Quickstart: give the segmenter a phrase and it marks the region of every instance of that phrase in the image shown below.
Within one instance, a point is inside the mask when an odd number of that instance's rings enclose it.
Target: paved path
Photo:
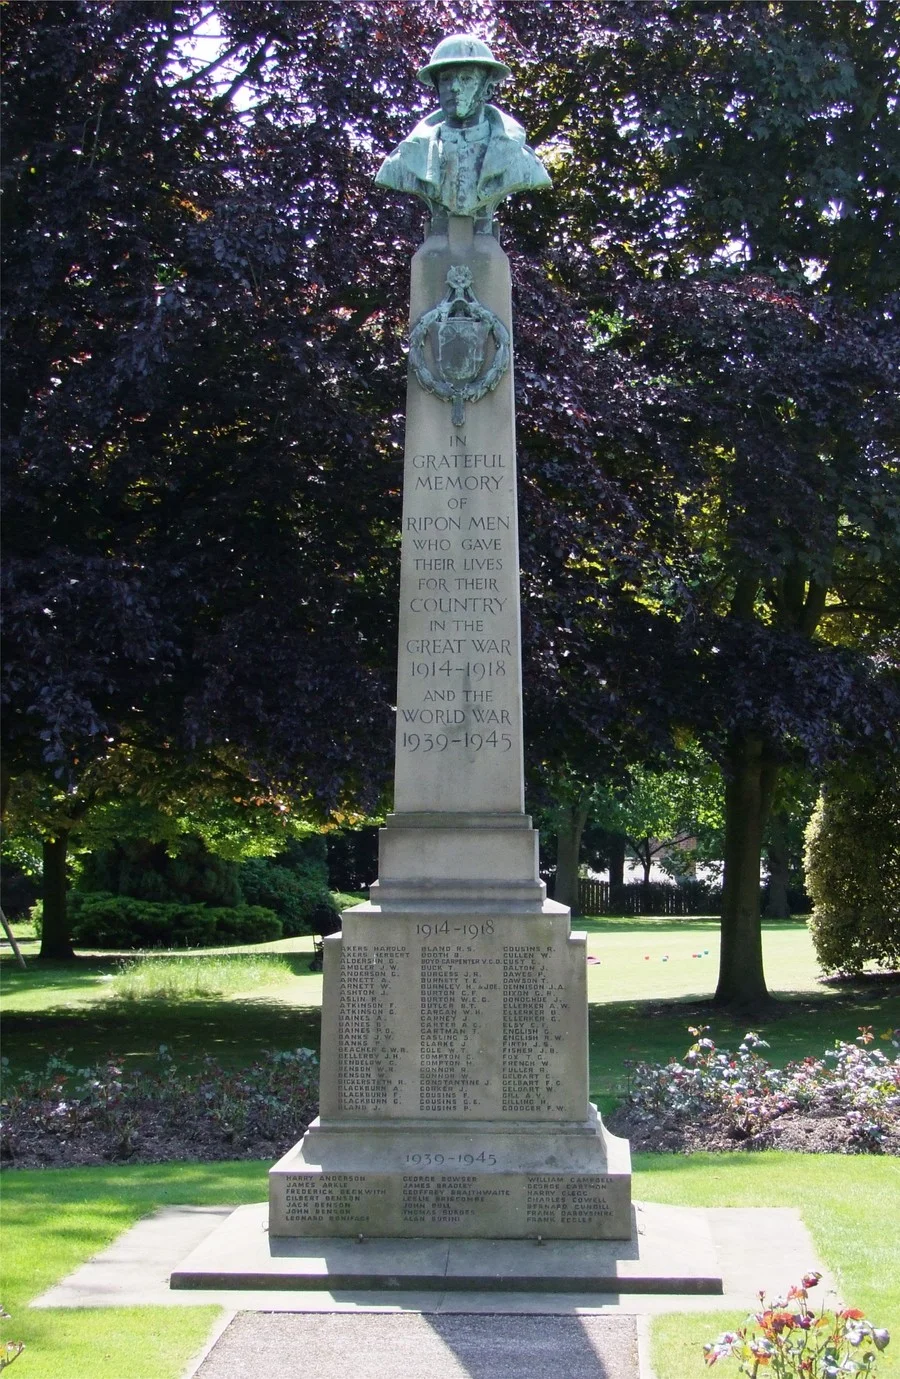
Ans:
[[[547,1379],[554,1374],[569,1379],[640,1379],[636,1317],[401,1314],[289,1314],[239,1313],[196,1372],[196,1379],[353,1379]]]
[[[761,1287],[776,1294],[811,1269],[823,1269],[797,1210],[782,1208],[696,1208],[709,1226],[725,1286],[723,1295],[495,1293],[439,1292],[418,1293],[195,1290],[172,1292],[168,1275],[229,1216],[228,1208],[166,1207],[145,1219],[30,1305],[41,1308],[217,1305],[224,1309],[201,1356],[196,1357],[181,1379],[439,1379],[650,1379],[647,1341],[651,1315],[676,1311],[750,1311]],[[823,1295],[836,1286],[827,1273],[820,1286]]]

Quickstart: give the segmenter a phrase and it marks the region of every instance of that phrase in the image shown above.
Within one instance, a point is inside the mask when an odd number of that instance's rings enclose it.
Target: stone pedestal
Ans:
[[[492,908],[435,907],[387,913],[370,904],[344,913],[344,935],[326,939],[320,1118],[270,1173],[270,1235],[602,1239],[627,1239],[631,1233],[630,1162],[627,1143],[607,1135],[587,1097],[587,1025],[585,935],[569,933],[567,910],[545,901],[544,912],[511,914]]]
[[[537,835],[524,812],[514,410],[511,366],[491,393],[466,405],[464,419],[454,425],[449,404],[410,377],[405,464],[394,809],[380,838],[379,874],[368,903],[344,912],[342,934],[325,941],[320,1115],[301,1142],[270,1171],[270,1236],[313,1236],[628,1239],[631,1233],[629,1145],[608,1135],[588,1097],[585,935],[570,932],[569,909],[547,900],[537,869]],[[507,258],[494,237],[474,234],[471,220],[450,218],[448,234],[429,236],[412,261],[412,324],[444,298],[451,268],[469,269],[475,299],[511,330]]]

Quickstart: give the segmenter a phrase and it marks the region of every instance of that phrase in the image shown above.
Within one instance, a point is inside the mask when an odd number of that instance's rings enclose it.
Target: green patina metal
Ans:
[[[374,180],[378,186],[420,197],[429,206],[432,233],[443,228],[448,215],[473,218],[477,233],[492,233],[495,207],[513,193],[548,187],[552,180],[526,140],[524,129],[511,117],[486,101],[496,84],[511,75],[509,68],[495,59],[489,47],[472,35],[452,35],[437,45],[430,62],[418,74],[421,81],[437,91],[441,108],[421,121],[383,162]]]

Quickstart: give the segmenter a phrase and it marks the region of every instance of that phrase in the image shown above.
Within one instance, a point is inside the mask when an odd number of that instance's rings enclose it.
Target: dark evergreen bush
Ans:
[[[240,883],[244,898],[249,904],[265,906],[276,913],[281,920],[285,938],[320,932],[314,927],[313,916],[318,906],[325,905],[333,909],[329,895],[325,839],[317,835],[305,840],[292,842],[283,852],[272,858],[257,858],[244,863],[240,869]]]
[[[355,892],[365,890],[378,876],[378,839],[379,827],[375,825],[360,829],[335,831],[326,835],[329,884],[332,890]]]
[[[257,906],[211,907],[202,904],[164,903],[141,900],[133,897],[98,893],[76,893],[72,897],[72,938],[78,945],[99,948],[135,949],[208,947],[272,941],[282,936],[282,923],[272,911]]]
[[[185,902],[233,907],[243,902],[239,878],[239,864],[210,853],[200,837],[187,836],[180,841],[177,855],[168,855],[165,844],[136,839],[125,840],[111,848],[89,854],[84,858],[77,886],[78,891],[108,893],[159,902]]]
[[[87,903],[94,901],[89,929],[77,928],[74,936],[80,943],[131,948],[151,946],[202,946],[219,943],[267,941],[273,937],[305,935],[317,932],[313,915],[321,905],[334,911],[329,892],[325,838],[315,835],[303,840],[293,840],[274,858],[256,858],[241,864],[212,855],[198,836],[181,838],[177,855],[169,856],[164,844],[132,839],[87,856],[70,903],[77,923]],[[263,913],[276,918],[280,925],[277,935],[255,921],[224,919],[210,932],[208,915],[214,911],[221,914]],[[129,919],[137,926],[133,938],[126,933]],[[109,908],[114,897],[123,903]]]

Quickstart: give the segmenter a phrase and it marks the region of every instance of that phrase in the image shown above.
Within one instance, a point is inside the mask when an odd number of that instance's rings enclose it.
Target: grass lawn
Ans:
[[[211,1307],[27,1312],[26,1303],[156,1206],[169,1203],[236,1204],[264,1198],[267,1164],[244,1162],[11,1172],[4,1175],[2,1288],[0,1299],[13,1316],[2,1334],[29,1344],[21,1363],[23,1379],[168,1379],[177,1379],[211,1327],[215,1312]],[[206,1051],[237,1067],[271,1050],[318,1046],[321,977],[308,971],[312,940],[296,939],[236,951],[281,954],[288,965],[288,978],[242,990],[240,980],[220,982],[220,996],[193,995],[191,985],[162,997],[151,981],[127,1001],[115,993],[123,955],[89,954],[66,966],[31,962],[23,973],[6,953],[0,960],[4,1014],[4,1050],[13,1067],[42,1065],[48,1053],[70,1050],[69,1060],[82,1065],[110,1057],[140,1059],[152,1055],[162,1042],[191,1059]],[[896,1159],[766,1154],[751,1155],[635,1156],[635,1197],[680,1205],[798,1205],[823,1257],[840,1280],[846,1302],[865,1308],[874,1321],[898,1333],[879,1370],[884,1379],[900,1379],[900,1165]],[[710,1023],[718,1044],[738,1042],[746,1028],[709,1011],[718,960],[718,923],[713,920],[576,920],[588,933],[592,1091],[606,1104],[625,1084],[629,1059],[663,1059],[685,1051],[689,1024]],[[780,1001],[774,1016],[758,1028],[770,1041],[773,1062],[822,1052],[838,1038],[853,1040],[860,1025],[900,1028],[900,982],[886,979],[822,985],[804,924],[773,922],[763,926],[768,983]],[[703,1373],[702,1343],[742,1318],[713,1313],[666,1316],[653,1323],[657,1379],[693,1379]],[[229,953],[216,949],[215,963],[228,965]],[[37,945],[24,942],[26,961]]]
[[[4,1176],[4,1243],[0,1296],[14,1320],[5,1324],[4,1337],[26,1341],[28,1348],[20,1363],[23,1379],[163,1379],[177,1379],[210,1330],[217,1312],[213,1307],[28,1311],[27,1303],[157,1206],[172,1204],[239,1204],[263,1199],[268,1163],[240,1162],[13,1172]],[[898,1161],[880,1158],[735,1154],[687,1156],[635,1155],[635,1197],[680,1205],[798,1205],[820,1253],[838,1277],[844,1302],[864,1308],[873,1320],[895,1332],[895,1341],[882,1358],[881,1379],[900,1378],[900,1174]],[[702,1343],[744,1319],[731,1313],[670,1314],[653,1321],[654,1364],[658,1379],[697,1379],[706,1371],[702,1361]],[[723,1376],[737,1371],[725,1364]]]
[[[168,1204],[239,1204],[264,1197],[266,1165],[254,1162],[209,1165],[189,1164],[11,1172],[4,1175],[2,1216],[4,1245],[0,1267],[0,1297],[12,1320],[4,1323],[3,1339],[23,1340],[28,1348],[17,1364],[24,1379],[177,1379],[205,1340],[219,1312],[213,1306],[28,1311],[27,1302],[58,1281],[156,1207]]]
[[[879,1360],[879,1379],[900,1379],[900,1160],[867,1156],[807,1155],[767,1152],[758,1154],[635,1155],[634,1197],[680,1205],[733,1206],[790,1206],[798,1208],[820,1254],[836,1276],[843,1304],[862,1308],[872,1322],[891,1331],[892,1342]],[[653,1321],[652,1362],[658,1379],[698,1379],[709,1372],[703,1361],[702,1344],[745,1320],[740,1313],[669,1314]],[[722,1379],[738,1374],[736,1362],[720,1362]],[[819,1299],[814,1289],[810,1298],[817,1311],[823,1301],[833,1307],[835,1298]],[[767,1279],[759,1279],[759,1288],[768,1289]]]
[[[313,940],[303,938],[192,956],[221,964],[251,953],[279,954],[291,967],[287,981],[211,996],[117,999],[115,976],[129,955],[86,954],[74,964],[56,965],[31,962],[23,973],[6,953],[0,961],[5,1053],[13,1066],[42,1066],[48,1053],[72,1049],[68,1060],[82,1066],[108,1058],[136,1060],[152,1056],[161,1043],[190,1058],[208,1051],[226,1065],[241,1066],[273,1049],[318,1048],[322,976],[308,972]],[[637,1059],[660,1061],[683,1054],[690,1041],[687,1026],[709,1023],[718,1044],[734,1047],[748,1027],[707,1008],[717,979],[718,922],[711,919],[577,919],[574,926],[588,931],[590,1023],[591,1093],[606,1109],[627,1083],[627,1064]],[[764,952],[769,985],[779,1002],[774,1015],[757,1027],[771,1045],[768,1056],[777,1064],[809,1053],[820,1055],[838,1039],[853,1040],[864,1023],[879,1030],[900,1027],[900,980],[865,978],[855,982],[822,983],[806,925],[796,921],[764,923]]]
[[[195,961],[220,967],[231,959],[240,967],[248,954],[278,955],[289,967],[287,980],[260,988],[248,981],[249,991],[229,987],[220,995],[154,995],[152,984],[146,984],[151,994],[125,1000],[117,995],[117,975],[133,955],[85,955],[72,964],[47,964],[29,960],[25,972],[14,965],[9,955],[0,960],[0,990],[2,994],[4,1051],[13,1068],[43,1066],[48,1054],[71,1050],[68,1060],[82,1067],[110,1058],[141,1061],[154,1055],[161,1043],[190,1060],[208,1052],[227,1065],[243,1066],[269,1051],[318,1046],[322,975],[309,973],[312,939],[292,939],[255,947],[177,954],[180,963]],[[152,961],[166,962],[164,954]]]
[[[719,922],[711,919],[578,919],[573,925],[588,932],[591,1094],[604,1105],[627,1085],[627,1063],[636,1060],[661,1062],[684,1053],[691,1041],[687,1026],[709,1024],[719,1047],[735,1047],[751,1026],[771,1044],[765,1056],[777,1065],[809,1054],[820,1055],[838,1039],[853,1042],[862,1025],[871,1024],[876,1031],[900,1027],[900,980],[867,975],[856,981],[823,982],[806,925],[801,921],[770,921],[763,924],[763,947],[768,986],[777,1001],[772,1013],[750,1025],[746,1020],[734,1020],[708,1006],[718,977]]]

